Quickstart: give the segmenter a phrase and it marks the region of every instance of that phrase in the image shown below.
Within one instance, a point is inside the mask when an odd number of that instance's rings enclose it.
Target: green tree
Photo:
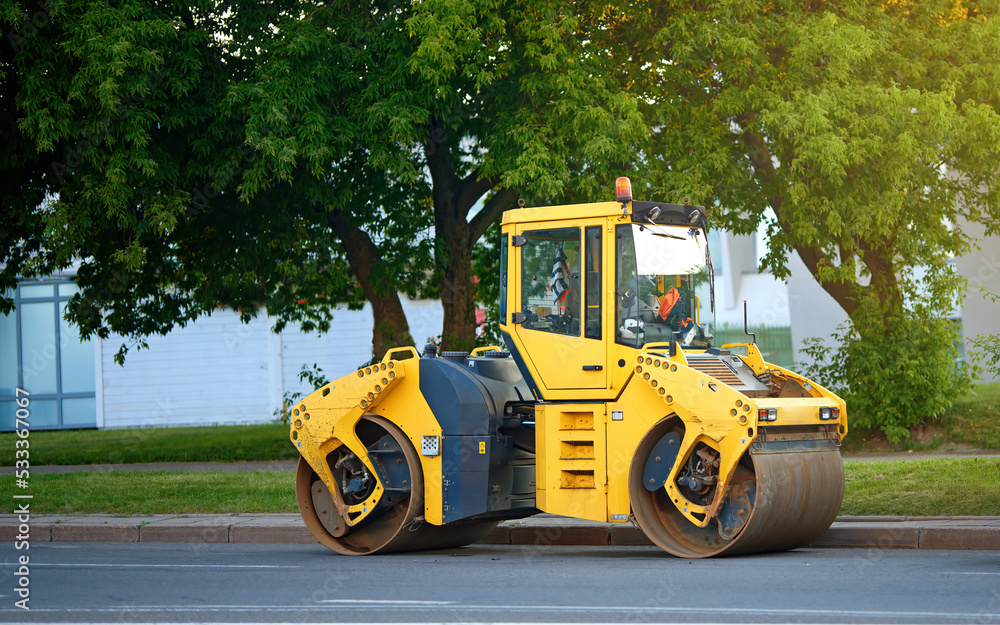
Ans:
[[[986,225],[987,233],[997,233],[1000,214],[1000,90],[1000,20],[996,4],[932,1],[796,2],[781,0],[730,0],[695,4],[672,2],[632,5],[619,30],[632,54],[629,66],[646,68],[633,76],[647,119],[654,120],[646,166],[654,197],[688,196],[712,206],[711,218],[730,230],[747,234],[766,222],[770,246],[764,262],[777,277],[788,276],[788,258],[793,251],[852,320],[843,346],[855,361],[873,353],[853,346],[884,347],[892,336],[894,361],[867,373],[880,379],[846,377],[860,365],[842,370],[838,381],[865,395],[864,405],[884,415],[899,410],[901,395],[879,395],[897,373],[922,359],[940,364],[921,375],[922,393],[936,393],[944,401],[964,385],[942,384],[953,366],[936,355],[950,351],[955,331],[941,321],[928,325],[916,320],[917,312],[940,321],[955,306],[964,287],[947,262],[950,256],[967,251],[970,237],[959,227],[960,217]]]
[[[76,298],[69,309],[85,334],[108,332],[103,318],[124,334],[148,334],[194,318],[204,310],[199,303],[163,291],[166,281],[178,282],[170,262],[155,265],[146,259],[160,260],[172,234],[181,228],[190,197],[187,190],[192,170],[183,155],[194,148],[191,138],[207,132],[203,100],[219,83],[219,76],[205,51],[207,40],[203,33],[182,28],[181,16],[148,3],[97,4],[58,2],[47,4],[6,2],[0,6],[3,23],[3,89],[5,160],[5,206],[2,287],[14,287],[18,276],[44,275],[81,258],[80,282],[88,299]],[[3,308],[10,309],[10,299],[3,299]]]
[[[255,54],[272,36],[275,16],[298,9],[297,3],[254,5],[237,20],[227,3],[85,2],[18,3],[7,0],[0,5],[4,31],[2,61],[5,152],[3,158],[5,216],[1,236],[0,287],[12,288],[19,277],[43,276],[78,260],[81,294],[71,301],[67,313],[85,335],[118,332],[140,345],[146,335],[164,332],[223,306],[240,311],[246,322],[264,305],[280,327],[293,319],[307,328],[327,328],[334,303],[364,304],[366,295],[348,264],[360,248],[359,272],[377,287],[390,283],[395,300],[397,288],[413,292],[415,280],[429,264],[430,244],[412,240],[397,222],[386,222],[362,237],[351,233],[352,210],[376,217],[386,201],[410,206],[425,189],[356,166],[358,151],[339,157],[348,173],[328,182],[325,194],[343,198],[340,211],[317,210],[309,188],[261,190],[248,202],[238,193],[258,154],[247,142],[247,120],[233,115],[229,88],[244,81],[256,64]],[[427,229],[428,221],[413,209],[410,224]]]
[[[137,342],[225,306],[252,317],[261,305],[282,324],[297,319],[307,328],[327,326],[333,303],[371,301],[377,322],[373,340],[376,356],[394,344],[413,342],[396,292],[439,294],[444,304],[446,346],[463,349],[473,344],[475,297],[471,267],[473,244],[520,191],[531,195],[585,194],[594,163],[627,162],[642,128],[634,100],[605,77],[576,7],[552,2],[374,2],[346,5],[288,0],[274,3],[54,2],[44,5],[2,0],[4,97],[6,142],[14,148],[3,156],[4,198],[12,213],[3,226],[2,288],[78,261],[81,296],[71,301],[68,314],[86,335],[119,332]]]
[[[302,13],[282,16],[250,80],[233,88],[231,99],[240,105],[248,121],[248,142],[259,156],[240,190],[248,199],[277,180],[291,188],[322,188],[337,174],[337,152],[358,149],[365,155],[360,166],[399,180],[429,182],[435,244],[433,277],[423,292],[440,297],[444,310],[443,346],[447,349],[470,349],[474,343],[476,294],[472,270],[473,246],[502,211],[513,207],[518,193],[549,197],[586,189],[594,164],[603,178],[607,162],[628,162],[634,156],[631,145],[644,129],[632,98],[604,75],[601,56],[583,34],[583,25],[591,16],[578,14],[581,5],[541,1],[501,3],[483,0],[431,0],[417,3],[393,0],[351,5],[304,5]],[[383,217],[402,224],[412,220],[410,212],[392,207]],[[364,232],[371,220],[354,222]]]

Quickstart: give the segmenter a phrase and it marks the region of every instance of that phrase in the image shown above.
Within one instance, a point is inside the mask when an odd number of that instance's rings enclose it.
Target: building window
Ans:
[[[707,232],[707,238],[710,251],[713,257],[713,268],[715,276],[722,276],[725,272],[725,263],[723,262],[722,241],[722,231],[717,228],[713,228]]]
[[[80,339],[78,330],[64,319],[65,306],[78,289],[73,282],[23,282],[13,294],[15,310],[0,318],[0,431],[14,430],[15,421],[15,391],[18,387],[30,393],[30,424],[33,429],[51,429],[96,427],[95,370],[95,357],[93,341]]]

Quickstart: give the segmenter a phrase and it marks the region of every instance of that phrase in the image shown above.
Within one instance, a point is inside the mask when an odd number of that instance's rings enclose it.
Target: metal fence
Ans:
[[[794,365],[794,352],[790,326],[778,327],[770,327],[758,326],[749,328],[750,332],[755,333],[757,346],[766,361],[783,367],[790,368]],[[722,326],[716,329],[713,344],[720,346],[727,343],[737,343],[750,341],[750,337],[745,334],[743,327]]]

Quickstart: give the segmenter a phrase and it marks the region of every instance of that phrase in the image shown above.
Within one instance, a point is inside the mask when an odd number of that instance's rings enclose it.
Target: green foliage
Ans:
[[[847,402],[849,420],[852,425],[870,429],[881,429],[889,440],[894,442],[909,435],[909,429],[945,412],[954,399],[972,388],[976,367],[958,360],[957,341],[962,339],[957,325],[949,320],[926,315],[928,310],[922,307],[892,316],[890,325],[884,325],[882,316],[862,316],[840,327],[832,338],[839,345],[830,347],[817,338],[807,339],[805,351],[814,361],[804,374],[837,393]]]
[[[808,4],[763,0],[707,2],[694,7],[681,3],[656,3],[648,26],[636,11],[634,21],[648,33],[650,71],[636,88],[649,94],[647,116],[666,121],[653,129],[651,150],[669,160],[648,163],[657,197],[688,196],[714,206],[712,219],[738,232],[753,232],[771,207],[778,219],[769,224],[770,248],[764,263],[780,277],[787,275],[788,254],[795,249],[823,284],[850,283],[853,291],[858,270],[876,275],[893,270],[876,260],[910,267],[941,262],[951,253],[964,251],[968,241],[956,218],[962,214],[995,230],[1000,212],[1000,188],[995,173],[1000,165],[1000,95],[987,84],[1000,76],[1000,19],[995,5],[963,7],[948,0],[921,2],[919,11],[910,9],[911,2],[876,2]],[[873,279],[869,291],[877,291],[882,283]]]
[[[1000,376],[1000,334],[988,334],[986,335],[979,335],[972,340],[973,346],[982,351],[983,355],[982,363],[985,368],[995,376]]]
[[[493,301],[473,285],[474,243],[519,194],[534,198],[533,205],[607,198],[609,179],[626,172],[645,187],[642,197],[707,204],[714,222],[740,233],[752,232],[773,212],[767,266],[782,278],[793,250],[856,323],[863,303],[873,296],[887,315],[910,295],[904,282],[914,267],[925,267],[937,293],[948,290],[947,259],[968,249],[967,220],[1000,230],[1000,20],[997,5],[944,0],[802,4],[788,0],[624,1],[608,4],[551,1],[441,0],[325,4],[296,0],[272,3],[154,2],[127,0],[113,3],[0,0],[5,45],[0,50],[0,134],[7,148],[0,157],[0,199],[9,210],[0,233],[0,291],[78,261],[81,293],[67,308],[83,335],[121,333],[135,344],[222,307],[240,311],[245,322],[263,310],[278,321],[326,330],[334,304],[372,302],[380,321],[375,352],[410,335],[396,292],[441,297],[445,310],[445,346],[473,343],[476,303]]]
[[[3,202],[12,209],[0,234],[0,291],[78,261],[81,292],[66,312],[84,336],[120,333],[134,344],[222,307],[239,311],[245,322],[263,310],[276,319],[276,330],[293,321],[308,329],[328,329],[333,304],[371,301],[377,316],[375,355],[410,336],[396,292],[441,297],[445,310],[445,336],[459,344],[472,340],[475,310],[470,248],[523,186],[549,196],[595,188],[587,180],[606,179],[605,164],[629,161],[646,131],[635,102],[600,51],[603,9],[540,0],[526,5],[481,0],[385,1],[330,5],[294,0],[275,3],[153,2],[88,3],[0,0],[0,16],[7,44],[1,51],[0,132],[8,149],[1,157]],[[477,215],[469,212],[485,194],[490,198]]]
[[[647,153],[655,156],[638,165],[655,198],[689,197],[710,207],[712,221],[736,233],[751,233],[764,223],[770,244],[764,263],[776,277],[787,277],[795,254],[852,321],[836,338],[842,345],[829,354],[816,375],[848,396],[851,415],[900,438],[908,425],[938,413],[967,385],[971,369],[954,365],[954,330],[944,319],[957,304],[965,286],[949,267],[949,259],[968,250],[971,240],[962,223],[979,222],[988,234],[1000,232],[1000,92],[988,85],[1000,77],[1000,6],[964,5],[951,0],[807,3],[778,0],[720,0],[696,4],[660,2],[626,11],[619,36],[634,37],[632,63],[646,63],[632,86],[651,125]]]
[[[945,452],[960,450],[1000,450],[1000,382],[974,384],[972,389],[954,400],[946,411],[939,417],[911,429],[911,436],[891,445],[887,451],[910,451],[939,450]],[[861,427],[852,419],[850,432],[844,442],[843,451],[886,451],[880,431]],[[849,409],[849,418],[853,414]]]
[[[19,146],[13,163],[4,163],[5,190],[24,196],[11,202],[13,231],[3,228],[1,286],[13,286],[18,278],[42,276],[78,261],[79,294],[67,307],[67,317],[80,326],[82,336],[108,337],[113,330],[139,346],[146,335],[167,332],[221,306],[239,311],[248,322],[262,306],[281,320],[298,320],[321,329],[329,322],[331,302],[343,301],[351,284],[335,240],[303,214],[308,206],[301,196],[273,189],[259,195],[252,206],[240,201],[237,191],[255,151],[245,143],[241,120],[224,111],[226,88],[253,63],[248,51],[233,51],[232,41],[257,42],[271,28],[244,12],[245,24],[226,18],[228,6],[200,3],[190,5],[132,1],[110,4],[58,2],[40,4],[5,0],[0,14],[10,47],[3,46],[4,95],[5,143]]]

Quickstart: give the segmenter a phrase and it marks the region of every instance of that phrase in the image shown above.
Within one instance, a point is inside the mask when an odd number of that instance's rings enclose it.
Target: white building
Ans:
[[[16,409],[15,388],[30,392],[30,422],[32,429],[103,428],[259,423],[273,420],[286,392],[308,393],[314,390],[297,378],[303,364],[318,364],[331,380],[351,372],[371,358],[372,315],[370,305],[359,311],[336,310],[329,334],[303,333],[291,324],[280,334],[271,333],[271,319],[262,317],[244,325],[236,312],[221,310],[162,336],[148,337],[148,349],[129,348],[124,367],[116,364],[113,359],[123,341],[120,337],[81,341],[77,329],[61,318],[66,303],[77,290],[70,273],[38,282],[23,282],[15,292],[16,312],[0,318],[0,430],[13,430]],[[441,333],[443,313],[438,301],[410,301],[403,297],[403,305],[413,336],[421,339]]]
[[[964,228],[974,237],[979,240],[979,245],[969,253],[957,259],[958,272],[969,280],[970,286],[962,303],[962,322],[967,352],[972,350],[971,340],[979,335],[1000,334],[1000,298],[995,303],[991,298],[985,297],[980,287],[984,288],[996,295],[1000,295],[1000,236],[985,237],[983,225],[977,224],[965,224]],[[996,381],[1000,379],[988,374],[984,376],[984,381]]]

